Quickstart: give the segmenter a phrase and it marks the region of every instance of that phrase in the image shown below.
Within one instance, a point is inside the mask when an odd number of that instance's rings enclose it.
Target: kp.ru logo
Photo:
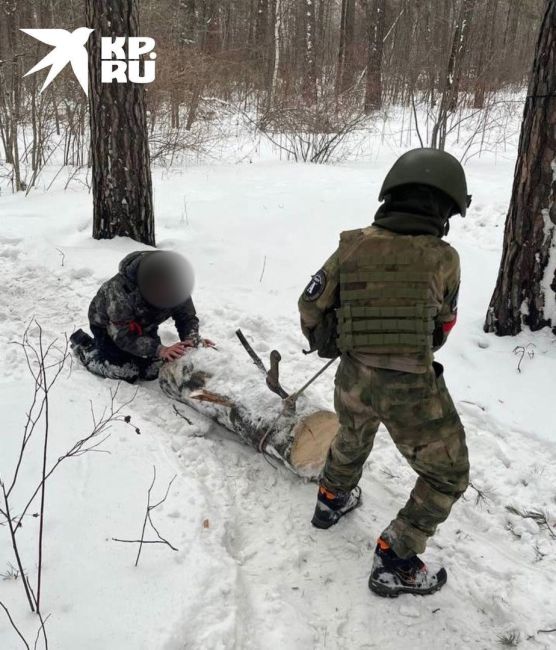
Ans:
[[[109,37],[101,37],[101,83],[117,82],[149,83],[155,80],[155,40],[148,37],[122,37],[113,38]],[[46,44],[54,46],[54,49],[29,71],[26,76],[50,66],[50,70],[41,88],[41,94],[69,62],[86,95],[88,94],[88,55],[85,46],[93,30],[82,26],[71,33],[62,29],[22,29],[23,32]],[[140,62],[140,56],[148,54],[151,60]],[[124,47],[127,41],[127,57]],[[143,74],[140,68],[141,62],[143,66]]]

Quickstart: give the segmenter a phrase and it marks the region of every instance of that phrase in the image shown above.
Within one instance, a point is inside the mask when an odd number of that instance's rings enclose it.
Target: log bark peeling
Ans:
[[[263,440],[265,453],[278,459],[293,472],[302,478],[317,479],[322,469],[331,443],[336,434],[339,424],[336,414],[330,411],[314,408],[306,400],[297,413],[289,412],[283,408],[283,402],[269,391],[270,407],[266,401],[256,413],[254,407],[242,402],[241,395],[225,394],[211,390],[212,370],[205,367],[204,361],[219,352],[206,350],[199,353],[192,353],[176,362],[165,364],[161,371],[159,380],[163,392],[172,399],[188,406],[234,433],[246,444],[260,451]]]

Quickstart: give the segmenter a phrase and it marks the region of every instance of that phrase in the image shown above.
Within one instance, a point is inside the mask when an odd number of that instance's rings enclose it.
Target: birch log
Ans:
[[[282,461],[291,471],[304,478],[316,479],[323,467],[330,444],[337,431],[339,424],[335,413],[312,406],[306,399],[299,400],[296,412],[288,412],[280,398],[269,391],[264,382],[264,378],[247,360],[239,370],[237,366],[229,367],[225,364],[231,360],[216,350],[205,349],[192,352],[180,360],[163,365],[159,379],[162,391],[172,399],[183,403],[234,433],[246,444]]]

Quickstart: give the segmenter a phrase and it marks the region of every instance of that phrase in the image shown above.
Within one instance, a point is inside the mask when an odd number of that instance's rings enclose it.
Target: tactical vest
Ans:
[[[339,247],[340,273],[340,307],[337,311],[338,323],[338,347],[343,352],[352,351],[375,354],[399,354],[415,356],[423,361],[432,358],[434,319],[438,314],[439,306],[433,295],[437,257],[433,254],[429,256],[424,246],[414,246],[414,237],[394,236],[383,236],[374,228],[342,233]]]

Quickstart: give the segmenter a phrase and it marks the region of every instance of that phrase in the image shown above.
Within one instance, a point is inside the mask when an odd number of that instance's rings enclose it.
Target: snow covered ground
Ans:
[[[310,526],[316,491],[283,468],[273,469],[262,457],[184,407],[191,426],[175,414],[156,383],[140,385],[133,404],[125,410],[142,432],[117,424],[103,447],[111,454],[90,454],[64,463],[53,476],[47,488],[43,606],[52,650],[303,650],[496,648],[501,636],[516,631],[522,648],[556,648],[556,627],[556,539],[533,521],[508,512],[506,506],[544,512],[556,532],[556,423],[553,412],[556,345],[549,331],[505,340],[482,333],[482,323],[495,282],[516,151],[474,157],[467,166],[474,202],[466,220],[455,219],[449,239],[462,253],[463,277],[459,324],[439,357],[468,433],[473,485],[486,495],[482,500],[471,487],[431,543],[425,558],[446,563],[449,584],[435,596],[383,601],[366,588],[375,539],[406,499],[415,478],[382,430],[362,479],[364,506],[336,528],[321,533]],[[295,301],[311,275],[334,249],[339,231],[370,223],[383,175],[402,149],[390,142],[373,146],[365,160],[341,165],[315,166],[274,161],[193,167],[154,172],[158,245],[185,253],[196,268],[195,300],[204,333],[225,350],[238,347],[234,332],[240,326],[263,357],[275,346],[282,352],[283,384],[295,389],[322,364],[319,359],[303,356]],[[91,240],[91,196],[74,182],[65,192],[61,176],[48,192],[0,196],[0,398],[1,406],[0,474],[10,478],[33,387],[17,342],[32,318],[38,320],[48,341],[87,325],[87,307],[99,284],[115,272],[119,259],[139,245],[126,239],[99,242]],[[91,430],[90,399],[98,411],[109,402],[111,382],[93,377],[76,364],[60,378],[52,395],[50,460],[55,459]],[[162,497],[168,481],[177,474],[166,503],[153,514],[160,531],[179,551],[160,545],[145,546],[138,569],[134,567],[136,545],[113,542],[112,537],[135,539],[140,533],[153,464],[159,475],[153,497]],[[0,597],[32,644],[38,621],[26,609],[21,580],[0,580]],[[21,506],[40,469],[39,436],[23,467],[15,503]],[[34,577],[36,519],[28,518],[18,535],[28,573]],[[310,400],[332,406],[332,371],[310,389]],[[0,649],[13,650],[23,646],[0,611]],[[0,574],[13,560],[6,528],[0,525]],[[515,347],[534,343],[534,358],[526,354],[518,374]],[[118,393],[122,402],[132,397],[136,388],[124,385]],[[230,382],[241,381],[242,369],[227,369]],[[169,325],[163,337],[174,339]]]

